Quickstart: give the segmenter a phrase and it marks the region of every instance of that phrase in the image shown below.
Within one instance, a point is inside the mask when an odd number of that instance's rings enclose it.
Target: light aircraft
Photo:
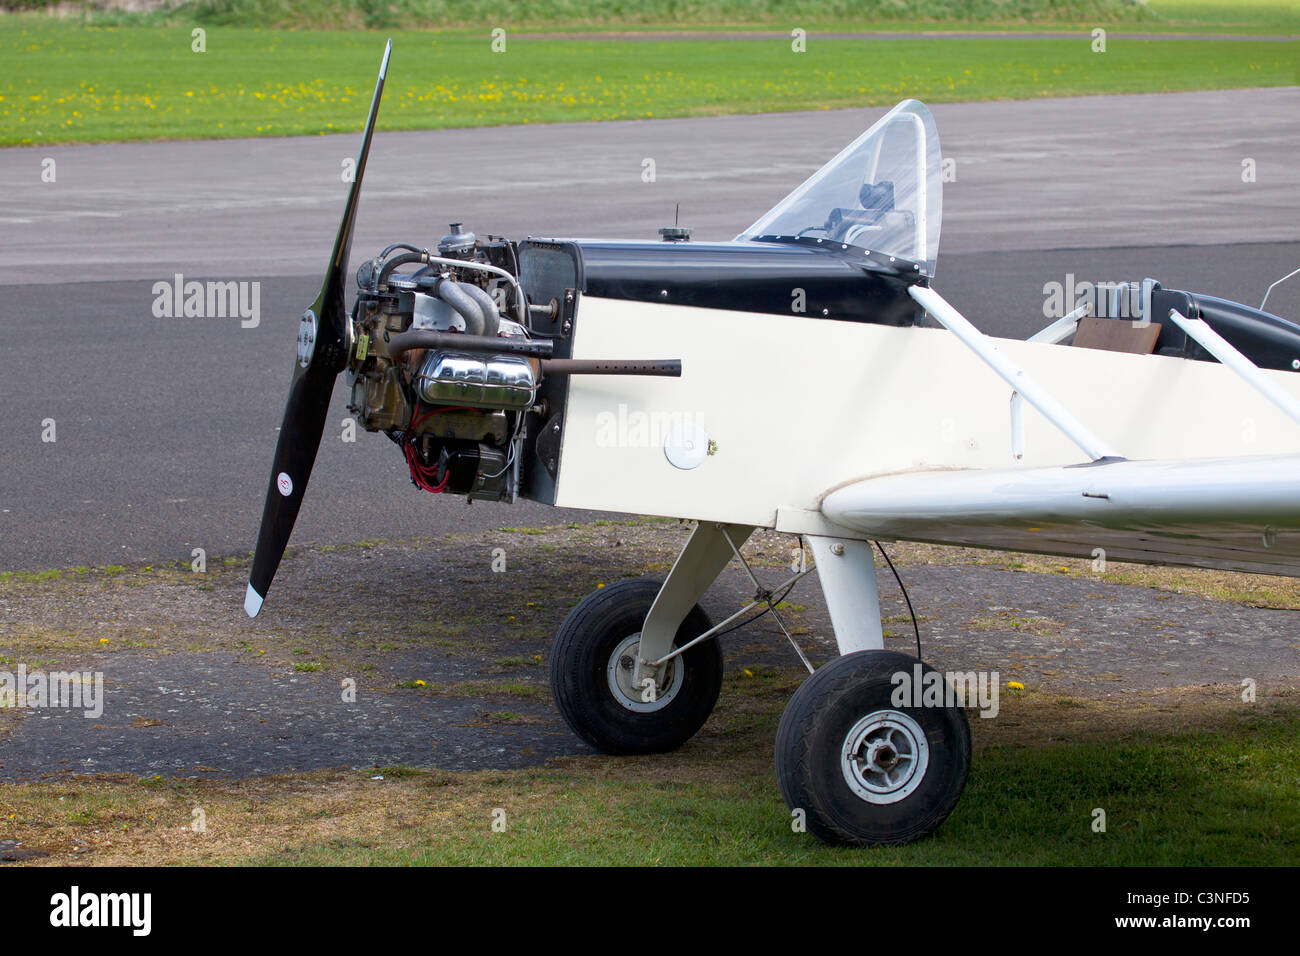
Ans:
[[[819,839],[845,844],[902,844],[934,831],[958,802],[972,758],[968,720],[958,700],[895,702],[898,674],[931,674],[933,667],[884,646],[872,542],[906,540],[1112,560],[1300,575],[1299,325],[1256,308],[1145,282],[1101,291],[1026,341],[987,338],[934,289],[942,194],[940,141],[930,111],[913,99],[899,104],[733,241],[702,243],[671,227],[656,241],[478,237],[458,224],[433,247],[397,242],[358,265],[353,309],[343,301],[353,227],[392,44],[385,51],[349,193],[319,297],[302,316],[291,385],[272,468],[244,609],[259,613],[302,503],[337,377],[345,373],[352,412],[365,429],[385,432],[408,462],[412,482],[429,492],[511,503],[520,497],[563,507],[694,519],[696,526],[665,580],[630,579],[596,590],[573,608],[556,636],[549,669],[556,706],[575,733],[600,751],[617,755],[666,751],[686,742],[710,716],[723,682],[718,636],[755,609],[770,614],[789,587],[816,568],[841,655],[816,670],[791,698],[777,731],[775,762],[781,793]],[[757,527],[798,536],[815,561],[773,588],[761,585],[741,551]],[[715,626],[697,604],[718,574],[736,558],[754,582],[754,602]],[[620,414],[670,422],[654,441],[610,440],[608,424]]]

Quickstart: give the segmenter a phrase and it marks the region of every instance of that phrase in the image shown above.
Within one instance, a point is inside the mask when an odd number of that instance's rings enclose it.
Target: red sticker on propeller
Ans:
[[[276,482],[277,488],[282,496],[288,497],[293,492],[293,481],[287,473],[281,472],[277,477]]]

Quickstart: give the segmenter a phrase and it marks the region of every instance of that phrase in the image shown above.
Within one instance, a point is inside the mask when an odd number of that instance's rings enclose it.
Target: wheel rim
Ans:
[[[863,800],[875,804],[890,804],[903,800],[917,788],[924,778],[929,760],[929,747],[924,731],[912,717],[899,711],[884,710],[871,713],[857,721],[845,736],[841,754],[841,768],[846,782],[852,791]]]
[[[614,699],[625,708],[640,713],[651,713],[666,707],[675,697],[680,690],[683,680],[684,668],[680,666],[680,657],[674,658],[665,665],[664,686],[656,688],[655,699],[645,701],[642,688],[634,687],[632,681],[633,667],[639,648],[639,632],[626,638],[616,646],[610,657],[606,670],[607,681]]]

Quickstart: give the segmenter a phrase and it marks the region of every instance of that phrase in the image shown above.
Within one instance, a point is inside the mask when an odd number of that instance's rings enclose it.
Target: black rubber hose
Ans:
[[[381,261],[398,249],[404,249],[415,253],[419,253],[423,250],[413,244],[402,242],[398,242],[390,245],[383,250],[378,257]]]
[[[388,279],[396,268],[405,264],[427,261],[427,252],[408,252],[393,257],[384,263],[379,274],[377,282],[377,289],[381,292],[386,291]]]

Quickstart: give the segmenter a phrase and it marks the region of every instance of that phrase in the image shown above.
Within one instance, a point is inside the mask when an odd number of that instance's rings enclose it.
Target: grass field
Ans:
[[[409,838],[393,845],[344,834],[273,847],[249,861],[268,864],[427,865],[431,864],[662,865],[968,865],[996,860],[1003,865],[1290,865],[1300,861],[1300,810],[1293,799],[1295,768],[1300,757],[1300,717],[1292,703],[1233,729],[1234,736],[1203,728],[1171,734],[1142,732],[1067,744],[1040,739],[1030,746],[989,743],[980,751],[959,808],[933,838],[911,846],[867,851],[826,847],[791,828],[789,812],[777,793],[766,746],[777,716],[776,706],[731,713],[730,739],[668,757],[637,760],[568,760],[541,771],[457,776],[419,773],[403,786],[406,811],[417,810]],[[1012,721],[1057,720],[1075,704],[1038,699],[1015,709]],[[504,808],[514,829],[493,832],[491,810]],[[1092,832],[1093,810],[1107,810],[1107,832]]]
[[[567,29],[601,30],[652,29],[684,30],[717,27],[746,30],[801,27],[822,30],[1075,30],[1100,24],[1147,31],[1291,32],[1300,27],[1300,10],[1287,0],[973,0],[479,0],[472,6],[474,23],[530,30]],[[144,14],[92,13],[93,18],[106,22],[199,23],[211,25],[339,29],[465,29],[467,6],[458,0],[193,0],[178,10]],[[0,7],[39,8],[47,0],[0,0]]]
[[[806,53],[794,54],[785,39],[755,41],[601,42],[514,37],[503,54],[492,52],[488,35],[417,33],[398,37],[380,127],[388,130],[816,109],[889,104],[910,96],[930,102],[1283,85],[1296,82],[1295,43],[1197,40],[1168,42],[1110,39],[1106,53],[1093,53],[1088,39],[907,39],[885,43],[813,38]],[[361,31],[272,31],[212,27],[206,32],[206,53],[194,53],[187,27],[93,28],[24,15],[0,20],[0,145],[329,133],[359,128],[364,116],[383,36]]]
[[[865,850],[826,847],[794,829],[772,775],[770,743],[783,701],[799,678],[791,671],[729,677],[712,730],[677,753],[644,758],[570,757],[530,771],[459,773],[390,767],[357,772],[322,772],[234,781],[111,775],[0,787],[0,836],[49,853],[44,863],[346,865],[970,865],[1296,865],[1300,860],[1300,804],[1295,799],[1300,751],[1300,697],[1269,698],[1248,716],[1216,705],[1206,689],[1148,702],[1147,714],[1067,698],[1006,700],[998,721],[974,721],[978,751],[962,801],[935,836],[907,847]],[[194,809],[203,810],[207,830],[196,834],[190,827]],[[1092,830],[1095,809],[1106,811],[1106,832]],[[505,811],[505,832],[492,829],[496,809]]]
[[[1290,0],[1153,0],[1148,5],[1148,12],[1174,29],[1199,29],[1210,30],[1233,29],[1248,29],[1258,32],[1294,33],[1300,30],[1300,5]]]
[[[589,25],[617,27],[704,24],[824,23],[837,21],[952,22],[1154,19],[1142,6],[1127,0],[477,0],[471,9],[457,0],[192,0],[181,10],[128,15],[134,19],[212,22],[228,25],[345,28],[408,26],[464,28],[468,21],[518,26]],[[0,5],[20,9],[45,6],[44,0],[0,0]]]

